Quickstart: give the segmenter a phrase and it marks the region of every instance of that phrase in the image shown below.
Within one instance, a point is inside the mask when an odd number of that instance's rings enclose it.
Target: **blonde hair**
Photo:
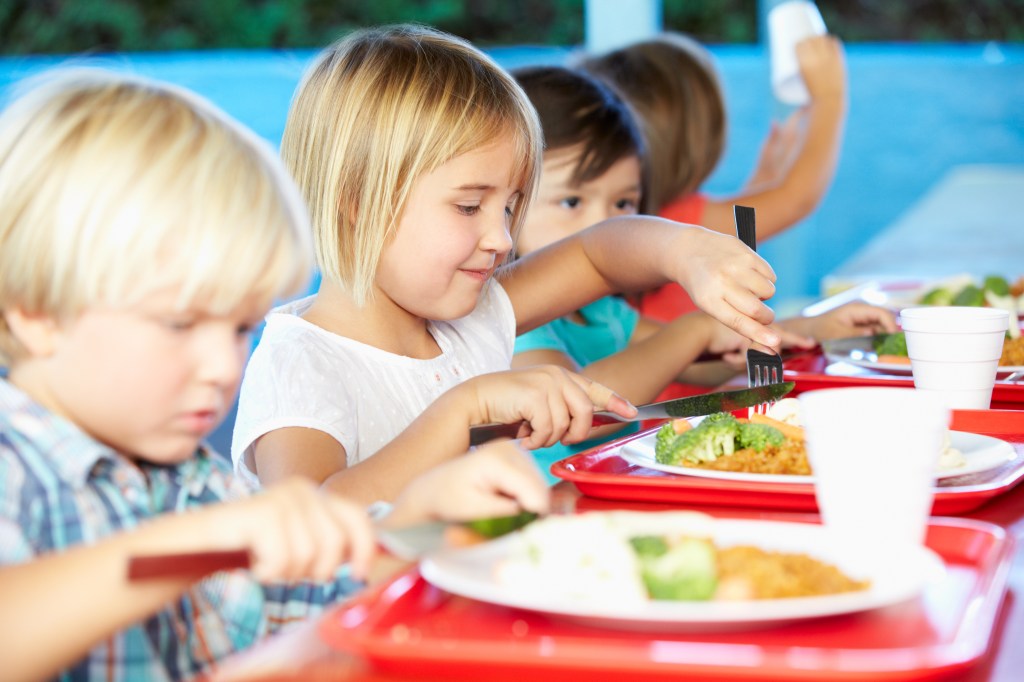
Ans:
[[[541,163],[542,137],[535,112],[516,82],[490,58],[463,40],[426,27],[399,25],[359,31],[323,50],[303,77],[291,106],[282,141],[282,155],[310,207],[318,264],[325,279],[330,279],[361,304],[369,298],[382,251],[396,229],[414,181],[457,156],[491,144],[503,134],[514,137],[514,180],[524,192],[513,211],[512,236],[517,234],[533,194]]]
[[[273,149],[204,99],[175,86],[96,69],[73,69],[47,73],[0,115],[0,313],[16,308],[68,320],[92,306],[126,307],[161,286],[180,286],[178,303],[183,309],[198,303],[215,314],[228,312],[247,300],[266,300],[298,291],[307,279],[312,268],[308,218],[301,197]],[[0,360],[15,360],[23,350],[0,315]]]
[[[665,33],[653,39],[635,43],[602,55],[581,60],[579,67],[602,80],[618,91],[639,115],[650,158],[649,210],[656,212],[670,201],[694,193],[713,171],[723,152],[727,126],[724,98],[712,55],[699,42],[683,34]]]

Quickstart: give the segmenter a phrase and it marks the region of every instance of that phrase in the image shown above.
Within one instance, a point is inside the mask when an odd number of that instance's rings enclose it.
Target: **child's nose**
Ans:
[[[487,226],[482,235],[480,241],[480,249],[499,253],[511,251],[512,246],[512,240],[510,232],[510,220],[503,215],[500,220],[488,221]]]
[[[217,334],[206,343],[201,348],[199,363],[201,380],[223,387],[235,387],[240,381],[249,345],[248,340],[240,338],[232,329],[230,332]]]

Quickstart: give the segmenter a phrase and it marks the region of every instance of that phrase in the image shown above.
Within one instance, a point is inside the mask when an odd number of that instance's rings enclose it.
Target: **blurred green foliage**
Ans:
[[[421,22],[464,37],[481,46],[518,44],[573,45],[583,43],[583,0],[196,0],[0,0],[0,52],[8,54],[98,52],[230,48],[267,48],[318,47],[357,27],[404,21]],[[861,0],[854,2],[823,0],[818,3],[829,28],[846,41],[1024,41],[1024,0]],[[689,32],[706,43],[749,43],[758,40],[757,0],[662,0],[664,28]]]

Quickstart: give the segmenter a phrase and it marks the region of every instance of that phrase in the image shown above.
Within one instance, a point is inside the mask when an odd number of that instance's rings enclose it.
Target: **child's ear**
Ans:
[[[47,357],[53,354],[56,348],[59,329],[57,322],[51,315],[40,313],[29,313],[18,307],[7,310],[3,314],[6,322],[13,336],[26,350],[31,357]]]

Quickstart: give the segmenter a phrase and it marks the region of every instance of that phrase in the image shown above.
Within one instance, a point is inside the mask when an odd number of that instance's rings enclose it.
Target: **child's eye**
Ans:
[[[248,337],[255,331],[256,325],[249,323],[245,323],[240,325],[236,328],[236,335],[239,337]]]
[[[563,199],[559,202],[559,205],[565,208],[573,209],[579,206],[581,199],[578,197],[572,196],[574,197],[567,197]]]
[[[456,208],[459,213],[466,216],[472,216],[479,212],[481,206],[477,205],[462,205],[456,204]]]
[[[162,324],[172,331],[181,332],[187,331],[193,328],[196,322],[191,318],[167,318],[162,320]]]
[[[621,199],[615,203],[616,209],[622,212],[636,213],[638,210],[638,202],[633,199]]]

